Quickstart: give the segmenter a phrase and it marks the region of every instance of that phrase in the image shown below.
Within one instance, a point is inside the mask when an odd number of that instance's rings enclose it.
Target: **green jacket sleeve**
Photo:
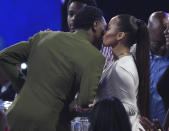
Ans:
[[[23,62],[27,62],[31,48],[33,39],[33,37],[28,40],[30,41],[24,41],[11,46],[5,49],[0,52],[0,67],[6,74],[9,80],[11,81],[14,88],[18,93],[23,84],[24,83],[23,80],[22,76],[18,69],[17,65],[22,63]]]
[[[91,61],[86,65],[85,64],[85,68],[82,74],[80,85],[80,89],[77,99],[76,99],[72,102],[70,106],[70,110],[72,111],[75,105],[78,105],[82,107],[83,108],[87,108],[89,104],[92,104],[97,92],[98,87],[103,68],[105,60],[104,57],[96,57],[98,58]]]

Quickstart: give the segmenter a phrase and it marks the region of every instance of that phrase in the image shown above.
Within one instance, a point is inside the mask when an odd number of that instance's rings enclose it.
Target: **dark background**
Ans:
[[[48,28],[55,31],[61,30],[64,31],[68,31],[66,18],[67,14],[67,0],[0,0],[0,50],[1,50],[20,41],[26,40],[30,37],[41,30],[44,30]],[[147,22],[148,17],[152,12],[157,11],[163,10],[164,11],[169,12],[169,0],[114,0],[96,0],[98,7],[102,9],[107,22],[114,16],[118,14],[125,13],[133,15]]]
[[[114,16],[120,14],[128,14],[133,15],[138,18],[143,20],[147,23],[148,18],[151,13],[157,11],[161,11],[169,12],[169,0],[134,0],[96,0],[98,7],[101,8],[104,14],[105,18],[107,21],[107,22]],[[66,7],[64,4],[63,8],[62,29],[62,30],[66,31],[67,30],[66,17]]]

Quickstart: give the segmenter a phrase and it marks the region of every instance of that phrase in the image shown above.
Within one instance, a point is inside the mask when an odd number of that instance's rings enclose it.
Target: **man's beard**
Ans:
[[[96,37],[95,40],[93,44],[98,50],[102,50],[101,49],[103,42],[103,38],[104,32],[102,32],[100,38],[97,39]]]

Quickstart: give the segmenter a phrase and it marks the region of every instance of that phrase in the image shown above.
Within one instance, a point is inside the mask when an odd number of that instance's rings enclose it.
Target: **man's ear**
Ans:
[[[125,32],[118,32],[117,36],[117,40],[120,40],[124,39],[126,35]]]
[[[92,29],[93,32],[96,32],[97,24],[97,23],[98,22],[94,21]]]

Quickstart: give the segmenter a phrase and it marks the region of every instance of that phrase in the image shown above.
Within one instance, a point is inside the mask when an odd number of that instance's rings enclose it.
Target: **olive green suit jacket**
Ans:
[[[85,107],[92,103],[97,91],[99,81],[102,71],[104,65],[105,59],[101,54],[88,40],[86,35],[82,32],[79,31],[74,33],[64,32],[42,32],[38,33],[32,37],[29,41],[21,42],[3,50],[0,53],[0,66],[7,74],[9,78],[12,82],[14,87],[19,93],[12,105],[7,112],[7,117],[12,131],[42,131],[69,130],[68,125],[70,125],[70,112],[72,111],[75,104]],[[26,80],[24,84],[22,90],[21,88],[22,84],[21,84],[19,72],[16,65],[24,62],[28,62],[28,70]],[[79,92],[78,98],[74,101],[74,97],[77,92]]]

